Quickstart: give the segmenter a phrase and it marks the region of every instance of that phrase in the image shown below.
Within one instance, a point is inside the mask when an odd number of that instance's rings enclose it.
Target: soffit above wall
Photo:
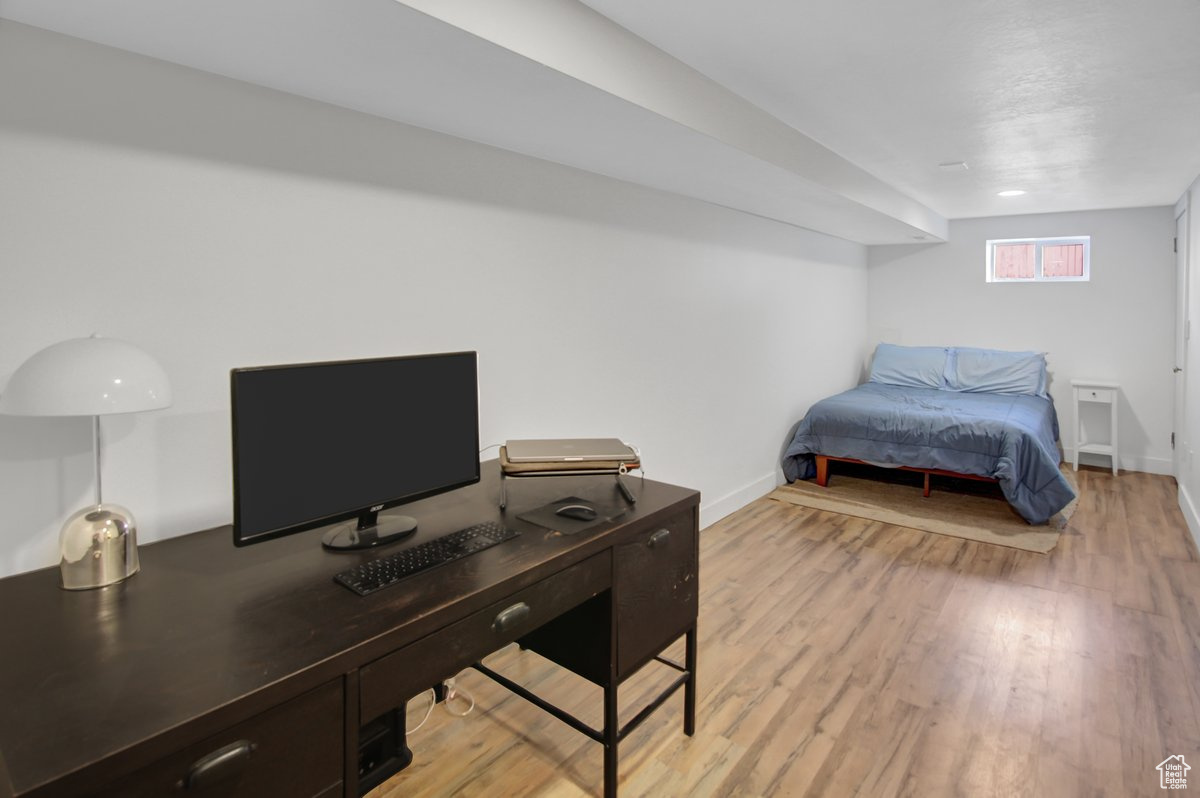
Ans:
[[[169,4],[154,0],[5,0],[0,12],[4,18],[405,123],[415,125],[868,244],[945,239],[947,224],[943,217],[574,0],[530,0],[518,4],[482,0],[216,0]]]

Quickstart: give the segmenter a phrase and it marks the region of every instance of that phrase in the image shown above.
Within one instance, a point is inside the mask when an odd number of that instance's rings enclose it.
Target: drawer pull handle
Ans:
[[[504,633],[519,625],[527,619],[531,612],[530,606],[524,602],[520,602],[501,611],[494,620],[492,626],[493,630],[498,633]]]
[[[670,530],[664,528],[657,531],[650,536],[647,542],[647,546],[650,548],[654,548],[659,545],[664,543],[670,538]]]
[[[184,790],[200,789],[229,778],[242,772],[248,764],[252,753],[256,745],[246,740],[239,740],[212,752],[193,763],[182,783]]]

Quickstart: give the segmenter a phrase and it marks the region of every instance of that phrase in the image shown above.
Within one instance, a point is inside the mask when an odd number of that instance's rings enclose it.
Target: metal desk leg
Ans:
[[[603,774],[605,798],[617,798],[618,778],[618,743],[619,737],[617,687],[615,683],[610,682],[604,689],[604,763]]]
[[[697,693],[697,630],[695,625],[686,633],[685,667],[690,675],[685,686],[684,703],[684,731],[686,735],[693,736],[695,729],[696,699]]]

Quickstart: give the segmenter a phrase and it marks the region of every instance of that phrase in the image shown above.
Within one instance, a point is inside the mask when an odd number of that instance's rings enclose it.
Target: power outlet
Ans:
[[[433,686],[435,697],[435,703],[442,703],[455,697],[455,680],[451,678],[437,684]]]

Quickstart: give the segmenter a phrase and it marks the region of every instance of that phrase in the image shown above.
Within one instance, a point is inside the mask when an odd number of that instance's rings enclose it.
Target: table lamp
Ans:
[[[102,502],[100,416],[165,408],[171,404],[171,389],[165,372],[155,360],[137,347],[119,340],[94,336],[60,342],[35,353],[14,372],[0,398],[0,414],[33,416],[92,416],[95,469],[95,503],[74,513],[63,525],[60,538],[62,588],[70,590],[86,590],[120,582],[139,570],[135,523],[131,512],[120,505]]]

